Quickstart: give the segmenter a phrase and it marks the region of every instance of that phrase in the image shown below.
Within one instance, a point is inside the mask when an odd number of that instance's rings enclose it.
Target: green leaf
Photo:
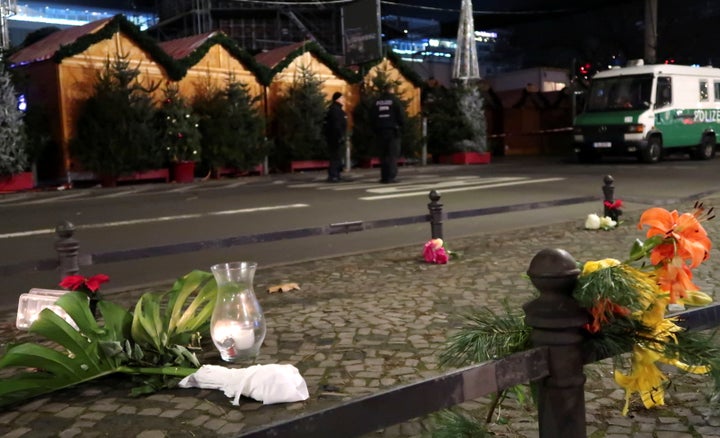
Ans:
[[[646,254],[643,248],[643,241],[637,238],[633,243],[630,252],[629,257],[629,261],[636,261],[644,258]]]
[[[19,374],[3,381],[0,387],[0,407],[117,372],[135,374],[149,375],[147,382],[138,392],[152,391],[175,383],[178,377],[187,376],[200,366],[196,356],[183,345],[176,345],[176,340],[192,338],[198,328],[208,325],[217,292],[217,286],[208,272],[194,271],[179,280],[169,292],[144,294],[136,304],[135,315],[108,301],[99,301],[98,306],[103,318],[101,326],[93,317],[89,309],[86,294],[79,292],[66,293],[56,303],[72,318],[78,329],[50,310],[43,310],[29,331],[52,342],[52,346],[28,343],[11,346],[0,360],[0,368],[36,368],[39,372]],[[169,331],[170,319],[175,318],[173,335]],[[168,314],[161,309],[173,308]]]
[[[208,326],[217,294],[217,286],[211,273],[196,270],[189,273],[175,282],[172,289],[168,292],[162,293],[147,293],[141,297],[136,306],[132,326],[132,338],[144,347],[150,347],[160,354],[175,354],[170,348],[175,344],[187,344],[194,333]],[[163,305],[164,298],[168,302]]]
[[[106,355],[101,343],[118,340],[112,338],[116,331],[122,332],[122,322],[112,319],[118,317],[123,318],[122,312],[117,312],[103,315],[108,325],[119,330],[107,330],[100,326],[91,318],[85,294],[78,292],[64,294],[56,303],[74,319],[78,328],[77,332],[67,321],[48,309],[43,310],[29,331],[56,343],[61,349],[52,348],[42,345],[30,343],[19,344],[10,348],[0,360],[0,368],[18,367],[39,369],[43,372],[22,374],[0,385],[0,406],[4,406],[24,399],[71,386],[109,374],[117,371],[119,361],[115,358]]]
[[[665,238],[661,235],[656,235],[649,238],[644,241],[637,239],[634,241],[630,251],[628,262],[632,262],[641,260],[647,257],[651,253],[653,249],[659,245],[664,242]]]
[[[162,321],[160,313],[160,303],[161,294],[145,293],[136,304],[131,330],[132,338],[137,342],[144,346],[150,346],[158,351],[162,351],[163,347],[160,337],[162,330]]]

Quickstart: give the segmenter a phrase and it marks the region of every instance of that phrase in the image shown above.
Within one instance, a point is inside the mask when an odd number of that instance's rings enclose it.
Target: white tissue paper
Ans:
[[[268,365],[256,365],[245,368],[230,368],[214,365],[203,365],[194,373],[186,377],[178,383],[181,388],[219,389],[224,391],[225,395],[233,399],[232,404],[238,406],[240,395],[249,397],[266,404],[270,404],[302,401],[310,398],[306,383],[295,366],[288,364],[270,364]]]

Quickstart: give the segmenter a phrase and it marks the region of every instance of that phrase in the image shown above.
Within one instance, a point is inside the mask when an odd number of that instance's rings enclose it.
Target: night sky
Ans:
[[[512,31],[512,37],[508,42],[510,50],[522,51],[526,64],[553,66],[568,68],[573,59],[577,62],[588,60],[605,64],[617,55],[627,59],[642,58],[644,51],[644,0],[473,0],[475,26],[477,30],[507,29]],[[716,48],[716,38],[712,31],[720,18],[720,3],[713,0],[658,0],[659,13],[657,54],[658,60],[673,59],[677,63],[688,64],[697,63],[702,65],[713,64],[720,66],[720,49]],[[452,38],[456,37],[457,21],[461,0],[381,0],[382,15],[398,15],[437,19],[441,22],[442,36]],[[68,3],[80,5],[154,11],[155,0],[45,0],[51,3]],[[440,10],[424,10],[422,6],[444,9]]]

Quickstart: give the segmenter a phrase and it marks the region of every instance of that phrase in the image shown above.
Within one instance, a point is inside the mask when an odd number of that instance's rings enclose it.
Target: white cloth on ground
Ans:
[[[269,364],[267,365],[256,365],[245,368],[230,368],[214,365],[203,365],[194,373],[186,377],[179,382],[179,387],[186,388],[220,389],[224,391],[225,395],[233,399],[232,404],[238,405],[241,395],[269,404],[302,401],[310,398],[306,383],[295,366],[288,364]]]

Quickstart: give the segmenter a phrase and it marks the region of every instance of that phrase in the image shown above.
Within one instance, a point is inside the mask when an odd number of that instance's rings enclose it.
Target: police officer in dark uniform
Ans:
[[[385,184],[396,182],[397,172],[397,161],[400,153],[401,141],[401,129],[403,128],[405,119],[405,112],[401,102],[392,94],[393,88],[392,84],[386,84],[381,95],[374,103],[373,109],[373,118],[375,131],[380,148],[381,154],[381,177],[380,182]]]
[[[345,140],[347,128],[347,119],[346,114],[343,109],[344,102],[344,98],[340,92],[335,92],[332,97],[332,101],[326,114],[325,125],[325,134],[328,150],[329,158],[328,177],[327,181],[332,183],[340,181],[340,174],[342,170],[342,159],[345,148]]]

